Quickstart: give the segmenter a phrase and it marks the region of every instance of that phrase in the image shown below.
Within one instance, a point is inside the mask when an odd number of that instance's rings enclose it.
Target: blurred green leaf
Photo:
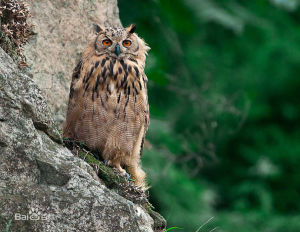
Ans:
[[[300,77],[300,16],[299,1],[287,0],[254,1],[172,0],[133,0],[130,5],[124,0],[119,0],[120,15],[124,26],[136,21],[138,35],[143,37],[151,48],[146,66],[146,73],[149,79],[148,87],[151,121],[147,137],[152,150],[145,150],[142,160],[151,184],[150,196],[155,208],[164,215],[170,224],[177,225],[187,231],[196,231],[200,222],[213,216],[220,230],[246,232],[259,231],[282,232],[300,232],[299,214],[300,204],[297,200],[300,196]]]

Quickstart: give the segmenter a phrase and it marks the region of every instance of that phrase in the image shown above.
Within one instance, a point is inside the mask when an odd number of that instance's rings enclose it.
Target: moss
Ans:
[[[71,150],[73,154],[79,157],[92,166],[95,171],[99,177],[109,189],[115,190],[118,194],[129,200],[142,206],[148,213],[154,221],[154,231],[161,231],[166,228],[166,220],[158,213],[153,210],[154,208],[148,200],[148,193],[139,189],[132,181],[127,181],[118,171],[113,168],[106,166],[100,159],[100,155],[96,152],[90,151],[82,142],[74,141],[64,138],[64,144]]]
[[[6,225],[5,230],[2,231],[9,232],[11,227],[12,221],[12,219],[10,219]]]
[[[81,150],[81,151],[78,152],[80,158],[81,158],[87,162],[89,164],[95,169],[98,170],[98,175],[104,182],[107,187],[111,189],[115,189],[118,190],[119,186],[123,184],[126,184],[126,180],[121,176],[115,172],[112,168],[105,166],[104,163],[95,158],[93,155],[88,153]]]
[[[17,46],[7,37],[3,31],[0,31],[0,43],[1,47],[13,60],[17,62],[19,59],[19,57],[17,51]]]

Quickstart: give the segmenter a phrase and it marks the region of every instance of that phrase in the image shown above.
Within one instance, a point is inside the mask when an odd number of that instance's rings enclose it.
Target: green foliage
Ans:
[[[177,227],[171,227],[167,229],[166,228],[165,232],[171,231],[172,230],[181,229],[183,228]]]
[[[10,228],[11,230],[12,219],[10,219],[7,224],[4,230],[2,231],[5,232],[10,232],[11,231]]]
[[[144,207],[152,218],[154,223],[154,229],[162,228],[166,228],[166,222],[164,218],[158,213],[153,210],[153,207],[148,200],[148,196],[147,192],[143,191],[135,185],[132,181],[128,180],[123,176],[115,169],[105,165],[104,162],[99,160],[99,155],[97,152],[88,150],[88,149],[82,142],[71,140],[65,137],[63,140],[65,146],[71,150],[73,154],[79,157],[89,164],[108,188],[112,189],[125,198]]]
[[[0,32],[0,40],[1,48],[11,57],[15,60],[19,59],[18,58],[17,49],[16,47],[8,37],[1,31]]]
[[[134,0],[129,5],[127,1],[119,0],[120,16],[125,26],[133,22],[137,23],[137,32],[151,46],[146,67],[148,80],[151,122],[147,138],[152,145],[151,150],[144,152],[143,161],[152,186],[151,199],[158,211],[165,216],[169,224],[181,227],[186,231],[196,231],[208,218],[215,217],[209,222],[210,230],[219,227],[213,231],[237,231],[242,232],[263,231],[279,232],[284,231],[293,232],[300,231],[299,215],[300,177],[299,167],[300,163],[300,82],[299,76],[300,48],[299,10],[297,1],[264,1],[256,0],[248,1],[178,0],[144,1]]]

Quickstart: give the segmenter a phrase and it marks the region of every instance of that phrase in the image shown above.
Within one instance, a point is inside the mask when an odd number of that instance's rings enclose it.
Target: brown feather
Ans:
[[[140,157],[142,152],[144,139],[149,123],[149,109],[147,97],[146,78],[144,71],[145,54],[127,57],[120,59],[105,54],[99,55],[95,50],[95,43],[93,40],[84,51],[81,59],[73,71],[67,115],[62,136],[82,142],[91,149],[99,151],[101,153],[104,160],[110,160],[113,165],[117,167],[121,165],[127,167],[135,179],[137,185],[145,187],[145,174],[140,167]],[[140,38],[141,47],[141,52],[146,53],[148,48]]]

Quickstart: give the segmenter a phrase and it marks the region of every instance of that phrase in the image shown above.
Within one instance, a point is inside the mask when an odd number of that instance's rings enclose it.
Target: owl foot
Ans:
[[[131,176],[130,174],[126,172],[125,176],[126,174],[126,180],[129,181]]]
[[[127,181],[129,181],[131,176],[129,173],[127,173],[125,169],[123,169],[119,163],[114,163],[110,160],[105,160],[104,162],[105,166],[110,166],[115,168],[120,172],[122,176],[126,178]]]
[[[122,176],[126,176],[127,172],[122,168],[120,164],[117,164],[113,166],[120,172]]]
[[[127,180],[125,181],[129,181],[131,177],[131,175],[124,170],[126,172],[120,174]]]
[[[145,179],[146,179],[146,175],[144,171],[143,171],[139,165],[131,165],[133,166],[128,166],[127,170],[131,173],[134,180],[135,185],[140,188],[140,189],[144,191],[148,189]]]
[[[110,160],[105,160],[104,162],[105,166],[110,166],[111,162]]]
[[[113,166],[118,169],[118,170],[121,174],[122,176],[126,178],[126,179],[128,182],[131,176],[130,174],[126,172],[126,170],[121,167],[120,164],[116,164],[118,165]]]
[[[120,163],[115,163],[110,160],[105,160],[104,164],[106,165],[104,166],[108,166],[116,168],[121,174],[125,176],[126,174],[125,175],[126,171],[121,167]]]

